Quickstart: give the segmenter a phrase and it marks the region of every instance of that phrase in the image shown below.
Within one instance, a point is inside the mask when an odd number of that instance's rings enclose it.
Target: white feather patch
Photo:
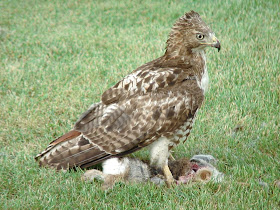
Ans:
[[[205,66],[203,76],[202,74],[201,85],[202,90],[203,88],[204,94],[208,89],[209,83],[209,79],[206,63],[206,58],[204,54],[204,56]]]
[[[112,158],[107,160],[102,163],[103,171],[104,174],[117,175],[124,174],[128,168],[128,162],[129,162],[127,158],[121,159],[121,160],[117,158]]]
[[[160,138],[151,144],[150,147],[151,165],[161,168],[167,163],[169,155],[169,152],[168,147],[175,144],[171,141],[171,140],[165,137],[160,137]]]
[[[201,56],[204,62],[204,69],[201,80],[200,82],[197,78],[197,80],[198,86],[203,90],[204,94],[205,94],[205,93],[208,89],[209,83],[209,79],[207,67],[206,60],[206,55],[204,50],[205,46],[200,46],[200,47],[192,49],[193,52],[196,53]]]

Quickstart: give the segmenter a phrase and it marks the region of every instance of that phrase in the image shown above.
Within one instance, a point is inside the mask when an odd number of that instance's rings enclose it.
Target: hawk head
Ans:
[[[207,24],[203,21],[198,13],[192,11],[187,13],[180,18],[176,22],[173,26],[167,42],[166,52],[174,55],[172,56],[177,56],[183,53],[196,51],[203,50],[208,46],[215,47],[220,51],[221,47],[219,42],[214,33]]]

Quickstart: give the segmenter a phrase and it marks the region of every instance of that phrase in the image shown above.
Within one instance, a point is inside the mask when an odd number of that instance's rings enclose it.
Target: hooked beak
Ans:
[[[210,46],[217,48],[219,53],[219,50],[220,52],[221,46],[219,40],[214,36],[213,35],[212,41],[213,39],[213,44]]]

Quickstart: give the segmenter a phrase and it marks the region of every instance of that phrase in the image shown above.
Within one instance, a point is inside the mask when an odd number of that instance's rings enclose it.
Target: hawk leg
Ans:
[[[163,171],[163,172],[165,179],[166,184],[168,188],[170,188],[174,182],[174,179],[172,174],[167,164],[165,166],[164,164]]]

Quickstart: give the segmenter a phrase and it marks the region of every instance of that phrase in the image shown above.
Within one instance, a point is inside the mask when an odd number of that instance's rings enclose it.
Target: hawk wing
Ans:
[[[194,115],[196,111],[200,106],[203,100],[203,92],[198,86],[196,79],[185,72],[184,69],[176,68],[144,68],[134,72],[126,77],[111,88],[104,92],[102,96],[102,102],[92,105],[81,117],[76,123],[71,135],[68,133],[51,143],[49,148],[44,152],[37,156],[41,165],[50,165],[59,169],[77,166],[86,167],[96,164],[112,156],[122,156],[135,151],[150,144],[161,136],[170,136],[174,135],[174,131],[184,124],[187,119]]]

